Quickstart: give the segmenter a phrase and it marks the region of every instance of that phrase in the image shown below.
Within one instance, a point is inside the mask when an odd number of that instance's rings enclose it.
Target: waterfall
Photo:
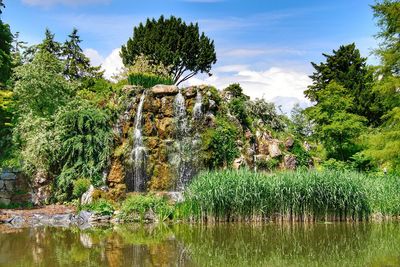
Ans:
[[[177,126],[178,134],[181,135],[185,135],[187,134],[189,129],[188,128],[187,122],[186,113],[185,99],[180,90],[179,92],[175,98],[174,105],[174,109],[175,115],[177,122]]]
[[[197,91],[196,100],[193,110],[193,118],[195,119],[199,119],[201,118],[203,114],[202,113],[202,96],[200,91]]]
[[[134,144],[133,149],[131,153],[131,158],[133,162],[133,183],[130,187],[135,191],[141,191],[145,190],[146,170],[146,149],[143,143],[142,128],[142,114],[143,106],[145,98],[145,93],[144,91],[141,97],[139,104],[137,108],[135,119],[134,138]]]

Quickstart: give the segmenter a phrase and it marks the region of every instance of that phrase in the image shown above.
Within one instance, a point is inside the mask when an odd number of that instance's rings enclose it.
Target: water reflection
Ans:
[[[158,226],[148,227],[137,225],[121,225],[110,228],[98,228],[82,230],[75,228],[55,228],[47,227],[10,230],[0,232],[0,266],[152,266],[400,266],[400,225],[396,223],[376,224],[343,224],[287,225],[272,224],[262,225],[228,224],[209,226],[190,225]]]

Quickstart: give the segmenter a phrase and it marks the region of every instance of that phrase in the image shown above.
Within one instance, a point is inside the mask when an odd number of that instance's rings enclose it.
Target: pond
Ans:
[[[0,266],[165,266],[342,266],[400,266],[400,223],[356,223],[336,223],[322,224],[223,224],[208,226],[181,224],[152,226],[134,225],[119,225],[110,227],[82,229],[76,228],[54,228],[50,227],[17,229],[0,227]]]

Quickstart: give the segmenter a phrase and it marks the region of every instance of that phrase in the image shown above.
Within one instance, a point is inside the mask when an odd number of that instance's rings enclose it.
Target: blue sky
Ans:
[[[11,27],[14,32],[19,31],[22,39],[32,44],[40,42],[46,27],[55,33],[57,40],[64,41],[73,27],[77,27],[83,40],[82,46],[94,64],[102,64],[108,75],[121,67],[117,50],[132,34],[133,27],[148,17],[159,17],[162,13],[166,16],[173,15],[181,17],[188,22],[198,22],[202,31],[215,40],[218,61],[213,70],[214,75],[210,78],[200,75],[190,80],[188,84],[210,83],[222,88],[233,82],[240,82],[250,97],[262,97],[282,105],[285,112],[296,102],[307,104],[302,92],[310,82],[307,76],[312,73],[311,61],[318,62],[323,60],[322,53],[328,53],[342,44],[355,42],[364,56],[369,56],[371,49],[377,46],[373,36],[377,30],[370,6],[374,0],[337,0],[333,1],[311,0],[296,1],[282,0],[278,1],[266,0],[253,1],[233,0],[110,0],[4,0],[6,7],[2,17]],[[376,59],[370,56],[369,63],[376,63]]]

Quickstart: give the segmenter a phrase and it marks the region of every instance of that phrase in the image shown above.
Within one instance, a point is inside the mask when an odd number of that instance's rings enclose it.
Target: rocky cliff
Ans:
[[[223,107],[232,100],[229,92],[219,91],[209,86],[190,87],[179,90],[176,86],[158,85],[149,89],[145,89],[133,86],[127,86],[123,89],[128,96],[125,112],[120,117],[114,129],[117,137],[115,150],[110,165],[107,177],[107,184],[110,188],[109,193],[117,198],[124,195],[126,191],[181,190],[197,172],[206,167],[207,149],[205,145],[206,132],[216,127],[216,117],[223,115],[238,129],[238,137],[236,141],[236,147],[238,154],[229,167],[238,168],[246,166],[253,169],[264,170],[271,170],[275,168],[296,169],[296,156],[289,151],[294,147],[295,140],[289,136],[283,140],[279,140],[273,137],[270,131],[265,129],[260,121],[250,128],[242,126],[236,117],[230,114],[229,110]]]

